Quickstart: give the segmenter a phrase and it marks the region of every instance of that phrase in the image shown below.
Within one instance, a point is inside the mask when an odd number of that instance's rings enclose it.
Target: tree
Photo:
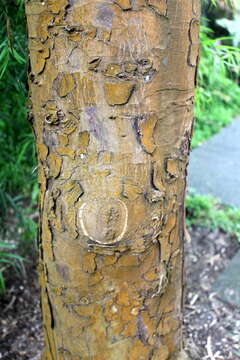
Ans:
[[[43,359],[100,360],[106,359],[139,360],[163,360],[180,358],[182,343],[181,327],[182,317],[182,273],[184,229],[184,203],[186,176],[193,117],[194,87],[198,57],[199,0],[111,0],[105,1],[55,0],[35,1],[26,1],[31,69],[29,76],[33,124],[36,139],[39,165],[40,205],[39,245],[40,251],[39,263],[43,318],[46,347]]]

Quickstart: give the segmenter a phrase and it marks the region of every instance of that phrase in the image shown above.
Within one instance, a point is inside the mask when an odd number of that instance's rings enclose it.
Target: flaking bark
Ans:
[[[48,0],[42,1],[30,0],[26,2],[31,66],[29,77],[39,164],[40,204],[40,222],[39,235],[40,259],[39,263],[45,345],[44,360],[151,360],[174,360],[182,358],[182,270],[184,227],[184,200],[189,147],[192,127],[195,75],[198,57],[199,0]]]

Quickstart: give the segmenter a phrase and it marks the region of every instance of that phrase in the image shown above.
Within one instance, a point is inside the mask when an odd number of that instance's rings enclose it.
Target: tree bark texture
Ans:
[[[199,0],[47,0],[41,1],[31,0],[26,2],[31,67],[29,77],[34,129],[36,137],[39,164],[40,202],[40,220],[39,235],[40,259],[39,263],[43,318],[46,347],[43,360],[169,360],[177,360],[181,351],[182,295],[182,272],[184,229],[184,202],[187,166],[192,129],[194,89],[198,58]]]

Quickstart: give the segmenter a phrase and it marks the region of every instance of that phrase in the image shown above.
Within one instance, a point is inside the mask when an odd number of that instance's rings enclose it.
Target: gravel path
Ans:
[[[238,117],[228,126],[224,128],[217,134],[192,151],[190,156],[189,171],[189,186],[197,191],[195,192],[205,195],[211,195],[219,199],[224,204],[232,205],[240,207],[240,169],[239,165],[240,143],[240,117]]]

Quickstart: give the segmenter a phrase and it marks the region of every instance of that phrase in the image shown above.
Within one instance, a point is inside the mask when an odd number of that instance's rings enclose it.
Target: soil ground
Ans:
[[[185,346],[192,360],[235,360],[240,359],[240,309],[222,302],[217,294],[212,291],[212,285],[217,278],[240,247],[239,242],[233,237],[220,231],[211,231],[205,228],[190,229],[191,241],[185,244],[186,286],[184,325],[184,336]],[[0,299],[0,360],[39,360],[43,344],[40,309],[39,292],[34,258],[31,263],[26,266],[27,274],[26,279],[17,279],[13,273],[7,284],[8,290],[6,295]]]

